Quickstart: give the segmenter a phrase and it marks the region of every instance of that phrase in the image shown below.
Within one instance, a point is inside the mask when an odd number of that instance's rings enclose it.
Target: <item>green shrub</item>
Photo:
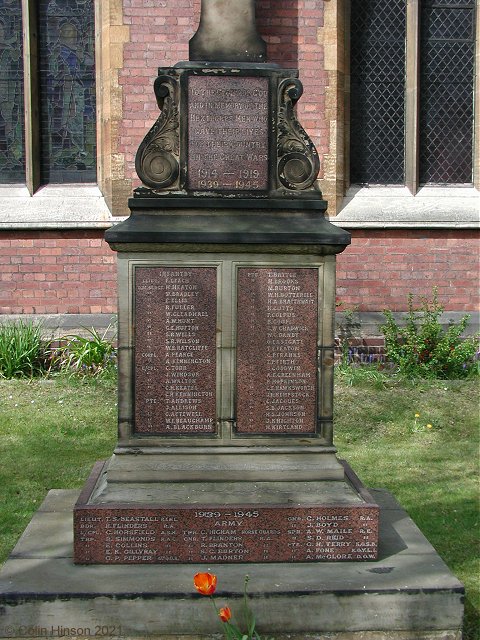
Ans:
[[[437,291],[434,287],[432,301],[422,297],[420,307],[415,310],[412,293],[408,299],[408,311],[405,326],[399,326],[389,310],[383,311],[387,321],[380,328],[385,338],[385,351],[387,359],[397,365],[399,373],[409,378],[431,378],[450,379],[466,377],[478,370],[477,350],[478,338],[462,338],[470,317],[466,315],[457,323],[451,322],[447,328],[443,328],[440,319],[444,309],[438,302]]]
[[[101,336],[94,328],[86,330],[88,336],[75,335],[67,336],[61,340],[61,346],[57,349],[54,361],[55,366],[64,373],[81,376],[101,376],[116,375],[116,351],[110,339],[107,339],[107,335],[110,331],[110,325]]]
[[[45,374],[49,370],[50,358],[49,341],[43,340],[41,324],[31,321],[17,320],[19,321],[8,321],[0,325],[0,377],[8,379],[19,377],[32,377]]]

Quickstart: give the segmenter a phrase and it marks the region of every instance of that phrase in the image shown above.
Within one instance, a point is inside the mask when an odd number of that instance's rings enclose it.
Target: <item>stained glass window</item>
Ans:
[[[95,87],[94,50],[94,0],[39,0],[40,101],[41,105],[42,183],[75,182],[92,182],[96,180]]]
[[[461,1],[443,0],[426,0],[422,2],[421,15],[420,142],[420,182],[424,184],[468,183],[472,182],[473,148],[473,80],[474,58],[474,0]]]
[[[351,0],[351,52],[350,73],[351,77],[350,138],[350,178],[352,183],[389,184],[402,184],[404,180],[404,153],[405,139],[404,135],[405,113],[405,37],[406,33],[405,0]]]
[[[0,183],[16,183],[25,181],[25,162],[23,133],[24,127],[23,64],[21,0],[0,0]]]

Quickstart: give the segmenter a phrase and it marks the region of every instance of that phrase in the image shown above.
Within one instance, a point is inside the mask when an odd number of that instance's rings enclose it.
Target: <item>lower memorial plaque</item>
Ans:
[[[105,563],[109,564],[186,563],[294,562],[372,560],[377,558],[378,532],[378,508],[373,502],[349,506],[307,505],[198,505],[145,505],[141,508],[123,505],[96,506],[88,503],[88,486],[75,506],[74,518],[75,538],[75,562],[82,564]],[[103,473],[100,463],[91,478],[93,482]]]
[[[288,435],[302,433],[314,433],[316,429],[318,293],[318,270],[310,268],[257,268],[238,269],[237,402],[237,432],[251,434]]]

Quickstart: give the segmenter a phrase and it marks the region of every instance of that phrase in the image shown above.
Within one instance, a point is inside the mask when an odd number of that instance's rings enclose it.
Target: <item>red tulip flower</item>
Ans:
[[[224,607],[219,610],[219,616],[222,622],[228,622],[230,619],[232,614],[230,608],[227,606],[228,607]]]
[[[226,637],[229,640],[244,638],[262,640],[255,630],[255,618],[249,606],[247,595],[247,588],[249,577],[245,575],[244,590],[244,608],[245,624],[248,629],[248,635],[241,632],[239,628],[230,622],[232,615],[231,609],[227,606],[219,608],[217,607],[214,596],[217,584],[217,579],[216,575],[207,572],[195,574],[193,581],[195,587],[200,594],[208,596],[211,600],[214,609],[217,616],[224,625],[223,629]]]
[[[203,595],[209,596],[213,595],[216,589],[217,581],[216,575],[208,573],[197,573],[194,577],[194,585],[198,592]]]

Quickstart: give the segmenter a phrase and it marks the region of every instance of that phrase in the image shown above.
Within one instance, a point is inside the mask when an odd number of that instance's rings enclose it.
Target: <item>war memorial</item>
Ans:
[[[325,219],[327,203],[315,186],[320,164],[316,149],[294,113],[303,91],[297,71],[269,63],[255,25],[254,0],[203,0],[199,30],[190,42],[190,59],[160,70],[153,86],[160,116],[137,150],[136,171],[144,186],[134,190],[128,219],[108,230],[105,238],[118,256],[119,312],[119,397],[118,444],[110,460],[97,462],[82,492],[51,490],[0,574],[0,633],[5,637],[84,637],[207,638],[218,632],[207,603],[197,601],[191,585],[194,572],[211,570],[221,577],[232,606],[241,599],[245,573],[250,575],[250,591],[260,632],[276,638],[356,640],[461,640],[463,588],[392,496],[385,491],[366,489],[346,462],[336,456],[333,425],[335,258],[350,242],[349,234]]]

